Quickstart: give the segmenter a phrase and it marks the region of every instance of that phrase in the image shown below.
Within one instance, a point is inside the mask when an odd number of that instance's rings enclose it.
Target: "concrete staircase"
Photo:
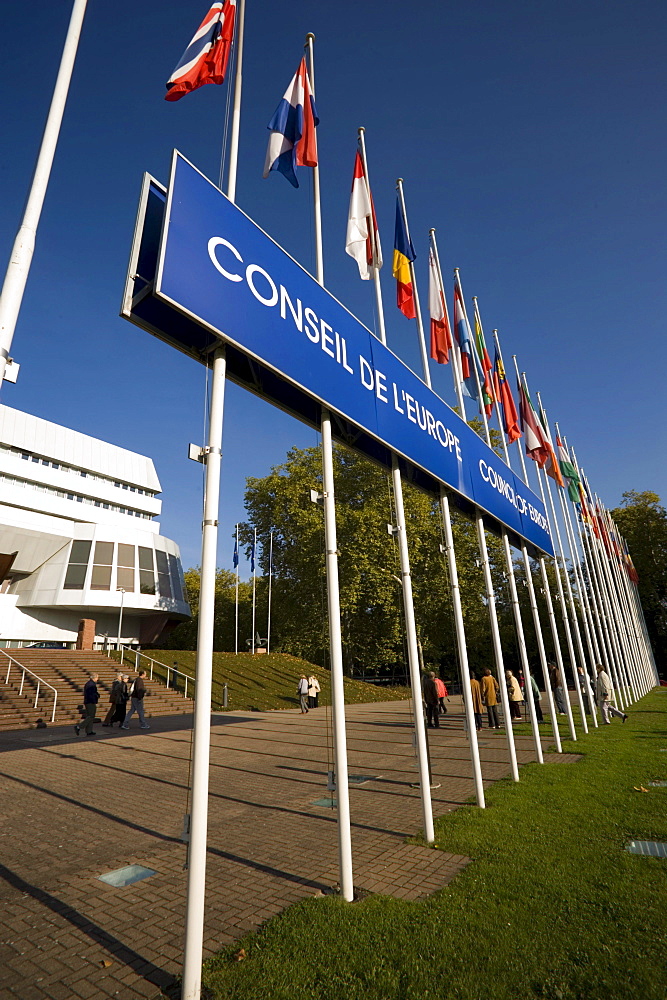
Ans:
[[[91,673],[99,673],[98,688],[101,697],[98,706],[98,718],[104,719],[109,707],[108,696],[119,664],[102,653],[98,652],[20,648],[7,651],[13,659],[56,688],[58,694],[55,720],[52,724],[53,692],[42,685],[38,706],[34,708],[36,681],[27,675],[20,695],[21,671],[12,663],[9,682],[5,684],[8,662],[6,656],[0,654],[0,731],[36,728],[40,719],[48,726],[73,725],[80,720],[83,688]],[[147,691],[144,703],[146,717],[186,714],[193,712],[193,701],[172,690],[157,680],[150,681],[147,677],[146,682]],[[135,675],[134,671],[127,663],[122,670],[132,679]]]

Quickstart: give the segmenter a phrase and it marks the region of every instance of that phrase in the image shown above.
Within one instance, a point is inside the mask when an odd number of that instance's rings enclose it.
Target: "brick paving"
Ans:
[[[186,848],[180,838],[187,805],[190,717],[153,719],[150,732],[101,730],[96,738],[75,737],[70,729],[0,735],[0,790],[2,797],[0,836],[0,997],[27,1000],[60,1000],[155,997],[180,971],[184,917]],[[322,708],[303,717],[299,712],[233,713],[212,716],[211,769],[205,955],[210,955],[304,896],[330,892],[338,880],[336,813],[313,802],[332,796],[325,786],[331,753],[329,709]],[[349,773],[372,776],[372,780],[350,788],[355,889],[415,900],[449,883],[470,859],[406,842],[421,829],[421,813],[409,702],[347,706]],[[455,698],[440,730],[429,733],[436,817],[454,809],[473,795],[472,773],[460,705]],[[484,731],[479,742],[486,785],[508,774],[505,733]],[[156,875],[122,889],[100,882],[97,876],[132,863],[155,869]],[[534,760],[531,738],[517,737],[517,753],[520,765]],[[578,758],[567,754],[546,756],[564,762]]]

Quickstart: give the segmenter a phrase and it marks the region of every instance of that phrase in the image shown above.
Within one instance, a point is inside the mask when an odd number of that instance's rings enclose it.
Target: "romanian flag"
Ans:
[[[519,418],[500,355],[496,348],[494,360],[493,379],[495,397],[501,407],[504,429],[510,444],[522,436],[519,424]]]
[[[414,295],[410,265],[416,258],[416,253],[408,236],[406,223],[401,210],[400,199],[397,198],[394,248],[392,272],[397,282],[397,304],[400,311],[409,319],[416,318]]]
[[[233,40],[236,10],[236,0],[224,0],[213,3],[168,81],[165,100],[173,102],[206,84],[222,84],[227,68]]]
[[[440,364],[447,364],[449,360],[449,352],[452,346],[452,340],[448,314],[434,253],[432,248],[429,252],[429,303],[430,325],[430,357]]]
[[[490,373],[491,373],[493,368],[487,351],[480,317],[476,302],[475,303],[475,336],[477,352],[482,371],[482,399],[487,417],[491,415],[496,398]]]

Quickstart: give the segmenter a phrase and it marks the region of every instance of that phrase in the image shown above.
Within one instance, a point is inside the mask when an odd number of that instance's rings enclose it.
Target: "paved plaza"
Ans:
[[[181,972],[187,855],[181,836],[188,800],[191,717],[153,719],[150,732],[100,729],[96,738],[75,737],[70,729],[6,733],[0,739],[0,793],[3,799],[0,839],[0,996],[28,1000],[120,997],[124,1000],[154,997]],[[338,879],[336,813],[317,801],[330,799],[326,781],[332,758],[330,709],[321,708],[304,716],[294,711],[255,713],[234,712],[212,716],[210,807],[204,955],[210,955],[301,898],[331,891]],[[355,888],[416,900],[447,884],[470,859],[406,842],[422,825],[409,702],[388,702],[347,706],[350,775],[371,779],[350,787]],[[454,698],[440,730],[429,731],[436,817],[456,808],[473,794],[472,771],[460,703]],[[480,742],[483,774],[487,784],[509,773],[505,732],[483,731]],[[99,876],[134,862],[155,870],[155,875],[120,889],[99,880]],[[530,737],[517,739],[519,763],[535,759]]]

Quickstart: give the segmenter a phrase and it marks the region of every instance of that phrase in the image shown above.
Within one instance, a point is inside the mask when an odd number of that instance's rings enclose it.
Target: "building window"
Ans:
[[[172,593],[169,576],[169,570],[167,554],[163,551],[157,549],[155,553],[157,564],[159,593],[161,597],[172,598]]]
[[[93,566],[90,589],[93,590],[110,590],[111,586],[111,577],[113,558],[114,543],[110,542],[97,542],[95,546],[94,562]]]
[[[92,543],[89,541],[73,541],[70,554],[70,558],[63,589],[82,590],[84,585],[89,557]]]
[[[118,546],[117,569],[117,588],[122,588],[127,592],[133,592],[135,588],[135,546],[119,542]]]
[[[170,554],[168,558],[170,567],[173,595],[177,601],[183,601],[184,599],[180,572],[179,561],[175,556]]]
[[[153,548],[138,546],[139,563],[140,593],[147,594],[155,594],[155,584],[154,569]]]

